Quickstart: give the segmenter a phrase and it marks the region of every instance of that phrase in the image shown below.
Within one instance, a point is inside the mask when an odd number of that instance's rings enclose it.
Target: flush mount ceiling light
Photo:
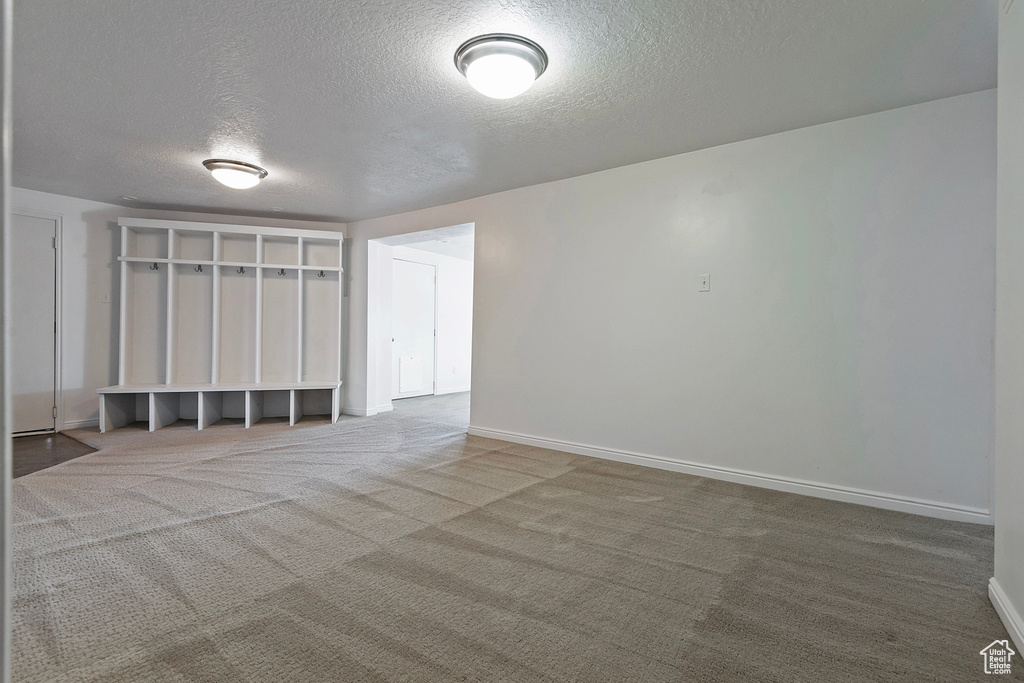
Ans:
[[[218,181],[227,186],[236,189],[248,189],[258,184],[269,173],[264,169],[255,165],[238,161],[222,159],[208,159],[202,163]]]
[[[496,99],[507,99],[525,92],[546,69],[548,61],[545,51],[536,43],[520,36],[496,33],[475,37],[462,44],[455,53],[455,64],[474,88],[483,94]]]

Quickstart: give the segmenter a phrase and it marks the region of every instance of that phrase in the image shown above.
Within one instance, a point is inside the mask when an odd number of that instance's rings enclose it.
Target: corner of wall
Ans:
[[[992,577],[989,582],[988,595],[997,613],[1018,649],[1024,653],[1024,621],[1003,590],[996,578]]]

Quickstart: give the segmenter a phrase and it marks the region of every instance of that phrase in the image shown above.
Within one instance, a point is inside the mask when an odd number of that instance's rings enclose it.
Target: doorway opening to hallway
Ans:
[[[369,244],[370,276],[373,285],[370,304],[376,312],[376,389],[378,412],[391,409],[391,401],[424,396],[468,392],[471,384],[474,245],[474,224],[470,223],[371,240]]]

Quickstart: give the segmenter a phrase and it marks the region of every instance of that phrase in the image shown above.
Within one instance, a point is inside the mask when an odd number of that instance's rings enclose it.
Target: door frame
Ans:
[[[23,206],[13,205],[10,210],[11,215],[20,215],[47,220],[55,221],[54,266],[55,290],[53,315],[55,324],[54,341],[54,404],[56,408],[53,433],[61,432],[64,428],[64,408],[62,378],[62,340],[63,336],[62,317],[62,289],[63,215],[29,208]],[[44,430],[37,432],[28,432],[18,436],[24,436],[51,432]]]
[[[419,396],[432,395],[436,395],[437,381],[438,345],[438,311],[439,307],[438,298],[438,268],[436,264],[417,261],[407,258],[392,257],[392,261],[402,261],[419,265],[432,267],[434,271],[433,285],[434,287],[433,336],[433,360],[432,383],[431,392],[428,394],[422,394]],[[401,400],[401,398],[415,398],[413,397],[392,397],[392,400]],[[394,347],[392,347],[392,363],[394,358]],[[392,289],[392,300],[394,297],[394,293]]]

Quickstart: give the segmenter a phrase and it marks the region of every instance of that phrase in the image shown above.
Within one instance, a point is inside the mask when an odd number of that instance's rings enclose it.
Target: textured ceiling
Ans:
[[[129,205],[252,214],[283,215],[347,221],[415,209],[876,111],[995,87],[997,0],[445,0],[282,1],[238,0],[15,0],[13,182],[21,187]],[[525,95],[508,101],[491,100],[472,90],[451,62],[455,48],[469,36],[496,31],[520,33],[541,43],[551,57],[549,69]],[[234,157],[264,165],[271,175],[255,190],[235,191],[219,186],[199,164],[212,155]]]
[[[402,246],[470,261],[474,261],[475,224],[469,223],[453,226],[398,235],[385,238],[380,238],[374,241],[391,246]]]

